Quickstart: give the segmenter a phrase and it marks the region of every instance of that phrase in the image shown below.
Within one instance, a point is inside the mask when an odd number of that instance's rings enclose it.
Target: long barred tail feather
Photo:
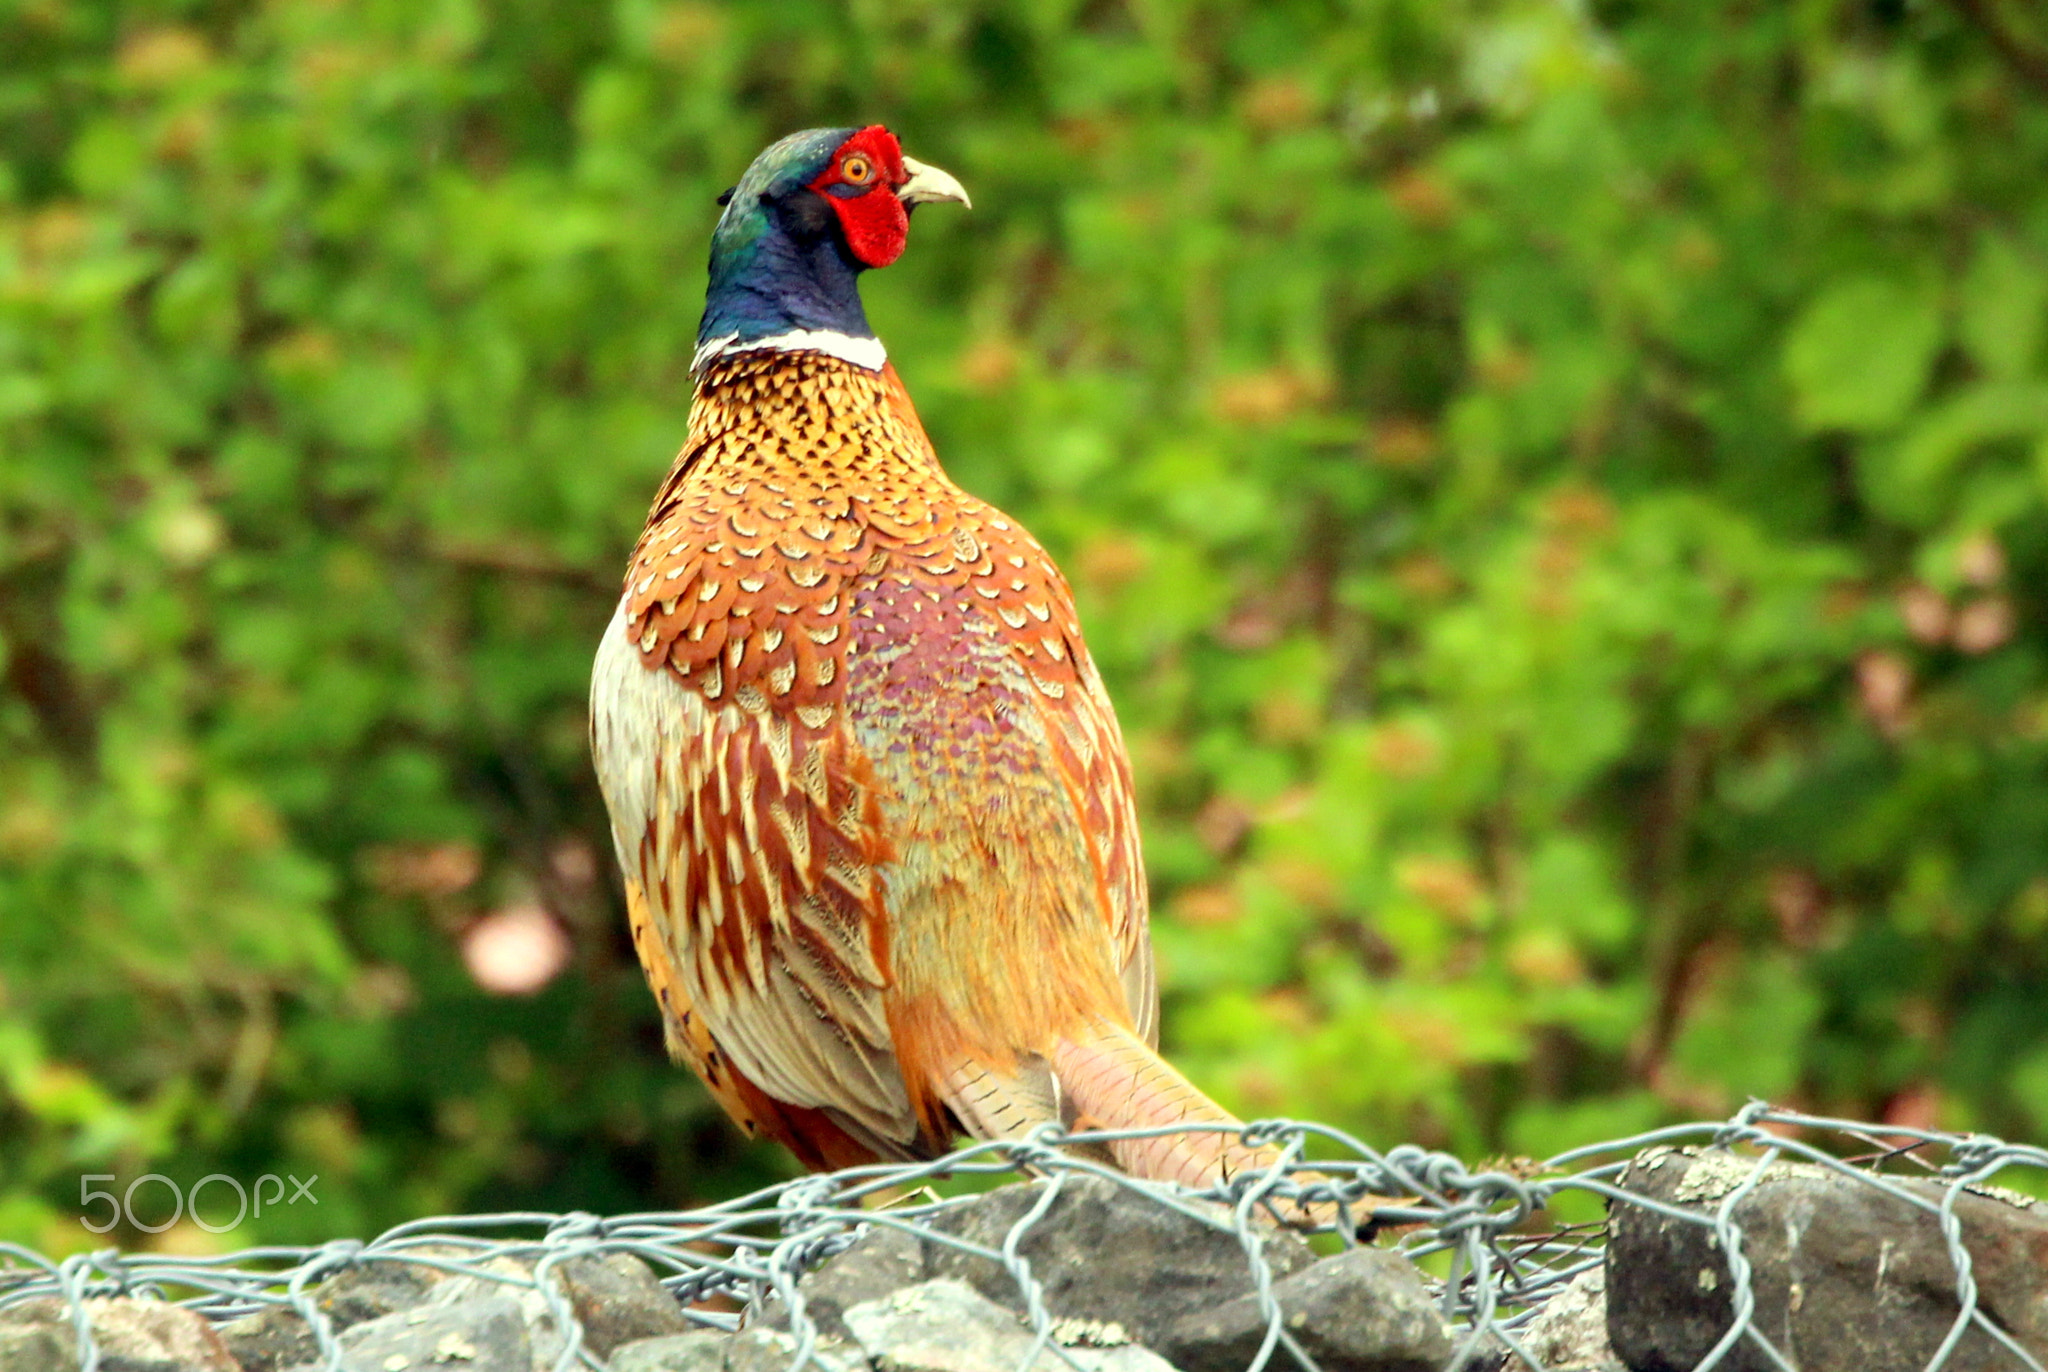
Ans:
[[[1131,1131],[1187,1126],[1183,1131],[1070,1147],[1140,1178],[1204,1189],[1251,1170],[1273,1167],[1283,1160],[1279,1149],[1244,1142],[1241,1123],[1178,1072],[1128,1026],[1104,1019],[1056,1038],[1046,1058],[1028,1057],[1007,1072],[964,1060],[944,1074],[938,1092],[964,1131],[983,1139],[1018,1139],[1045,1123],[1059,1123],[1070,1130]],[[1271,1213],[1285,1224],[1311,1229],[1370,1223],[1374,1210],[1390,1202],[1367,1196],[1351,1202],[1343,1214],[1333,1202],[1302,1203],[1274,1197]],[[1295,1173],[1296,1180],[1310,1180],[1313,1174]]]
[[[1225,1126],[1110,1143],[1117,1165],[1133,1175],[1202,1188],[1243,1170],[1272,1165],[1280,1157],[1273,1149],[1248,1147],[1233,1133],[1242,1123],[1210,1099],[1127,1027],[1099,1020],[1081,1033],[1060,1038],[1052,1050],[1051,1065],[1077,1123],[1106,1130],[1143,1129],[1170,1125]]]
[[[1083,1033],[1061,1038],[1051,1052],[1052,1071],[1068,1098],[1070,1122],[1106,1130],[1148,1129],[1177,1124],[1208,1127],[1110,1143],[1115,1163],[1131,1175],[1203,1189],[1250,1170],[1271,1167],[1283,1160],[1279,1149],[1246,1144],[1239,1132],[1243,1124],[1202,1092],[1127,1027],[1099,1020]],[[1274,1201],[1272,1213],[1287,1225],[1313,1229],[1357,1225],[1370,1228],[1372,1212],[1384,1205],[1402,1203],[1366,1196],[1351,1202],[1343,1213],[1335,1203]],[[1309,1181],[1313,1174],[1295,1173],[1296,1180]]]

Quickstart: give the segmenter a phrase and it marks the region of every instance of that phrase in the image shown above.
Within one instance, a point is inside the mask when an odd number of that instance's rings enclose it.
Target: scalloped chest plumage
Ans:
[[[660,493],[627,575],[629,624],[650,665],[661,659],[709,701],[731,700],[753,709],[772,699],[815,719],[846,691],[845,663],[856,636],[882,622],[913,636],[943,622],[949,593],[952,615],[989,618],[1041,693],[1057,699],[1075,683],[1080,632],[1065,583],[1035,539],[1000,512],[960,490],[944,476],[892,370],[874,373],[824,354],[743,353],[716,363],[701,385],[685,455]]]

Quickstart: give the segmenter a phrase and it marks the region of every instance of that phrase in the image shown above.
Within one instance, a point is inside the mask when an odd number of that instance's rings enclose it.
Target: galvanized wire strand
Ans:
[[[1959,1343],[1966,1328],[1973,1324],[2004,1346],[2034,1372],[2043,1372],[2042,1364],[1977,1307],[1977,1289],[1970,1255],[1962,1239],[1960,1221],[1954,1213],[1955,1201],[1965,1192],[1972,1181],[1981,1181],[2003,1169],[2006,1163],[1993,1159],[1981,1164],[1975,1172],[1955,1177],[1945,1193],[1941,1208],[1941,1226],[1957,1276],[1957,1290],[1961,1308],[1956,1321],[1928,1363],[1928,1372],[1938,1372]]]
[[[1033,1337],[1020,1372],[1057,1360],[1080,1372],[1024,1247],[1074,1181],[1097,1177],[1237,1241],[1265,1331],[1247,1372],[1275,1372],[1280,1355],[1303,1372],[1318,1369],[1286,1320],[1265,1245],[1275,1220],[1322,1217],[1347,1247],[1359,1244],[1358,1217],[1395,1234],[1394,1247],[1445,1276],[1427,1279],[1455,1339],[1454,1368],[1492,1357],[1532,1372],[1541,1365],[1522,1336],[1547,1301],[1603,1262],[1605,1228],[1590,1223],[1537,1232],[1541,1217],[1562,1197],[1579,1196],[1629,1207],[1708,1231],[1729,1280],[1729,1323],[1697,1367],[1712,1372],[1745,1342],[1778,1369],[1792,1365],[1756,1324],[1758,1290],[1737,1214],[1777,1164],[1802,1163],[1908,1206],[1937,1226],[1954,1273],[1957,1314],[1926,1367],[1943,1372],[1974,1328],[2036,1372],[2048,1371],[1985,1312],[1957,1207],[1964,1194],[1995,1195],[1999,1176],[2029,1174],[2037,1191],[2048,1186],[2048,1149],[1989,1137],[1804,1114],[1752,1102],[1727,1120],[1669,1126],[1577,1147],[1537,1164],[1473,1166],[1453,1154],[1406,1144],[1381,1151],[1330,1125],[1290,1121],[1070,1133],[1050,1124],[1021,1139],[975,1142],[945,1157],[912,1164],[876,1164],[796,1179],[686,1211],[599,1215],[534,1211],[418,1218],[366,1241],[346,1239],[309,1247],[267,1246],[202,1257],[105,1249],[59,1259],[0,1242],[0,1308],[54,1297],[74,1332],[80,1372],[97,1372],[103,1361],[88,1300],[155,1295],[217,1322],[287,1308],[303,1319],[324,1372],[342,1372],[345,1346],[316,1297],[321,1282],[340,1273],[387,1266],[476,1279],[516,1296],[541,1323],[554,1372],[601,1368],[570,1296],[571,1261],[624,1252],[645,1261],[698,1327],[731,1331],[742,1317],[705,1305],[720,1297],[748,1307],[779,1300],[791,1340],[791,1372],[830,1372],[800,1279],[871,1232],[890,1230],[991,1264],[1013,1283]],[[1203,1192],[1133,1179],[1098,1160],[1101,1145],[1191,1131],[1236,1133],[1271,1159]],[[1746,1171],[1707,1209],[1642,1195],[1629,1178],[1646,1151],[1689,1145],[1738,1150]],[[976,1196],[939,1197],[921,1189],[944,1178],[1034,1177],[1037,1191],[995,1247],[960,1236],[947,1219]]]
[[[75,1333],[81,1372],[98,1372],[101,1356],[91,1325],[80,1274],[87,1259],[73,1257],[58,1266],[57,1275]]]
[[[1048,1346],[1056,1349],[1061,1359],[1076,1372],[1084,1372],[1078,1361],[1065,1347],[1052,1343],[1052,1318],[1045,1304],[1043,1287],[1032,1271],[1029,1261],[1021,1252],[1021,1243],[1033,1225],[1044,1218],[1061,1193],[1071,1173],[1056,1169],[1050,1175],[1034,1203],[1007,1231],[1000,1252],[1002,1261],[1017,1286],[1026,1305],[1026,1315],[1034,1330],[1034,1341],[1020,1362],[1018,1372],[1028,1372]]]
[[[1711,1372],[1734,1346],[1746,1337],[1756,1344],[1784,1372],[1799,1372],[1753,1324],[1755,1297],[1752,1267],[1744,1251],[1742,1231],[1733,1218],[1736,1207],[1754,1191],[1781,1153],[1777,1148],[1765,1148],[1743,1181],[1721,1198],[1712,1218],[1715,1243],[1720,1249],[1734,1286],[1730,1326],[1693,1372]]]
[[[1263,1238],[1252,1228],[1251,1215],[1300,1161],[1305,1139],[1299,1132],[1286,1140],[1275,1164],[1261,1175],[1249,1174],[1237,1180],[1242,1189],[1233,1212],[1236,1233],[1253,1278],[1260,1311],[1267,1324],[1262,1342],[1246,1372],[1264,1372],[1276,1347],[1283,1343],[1305,1372],[1321,1372],[1316,1363],[1285,1330],[1283,1312],[1273,1292],[1273,1276],[1270,1262],[1265,1258]],[[1271,1146],[1271,1131],[1255,1126],[1244,1131],[1247,1146]]]

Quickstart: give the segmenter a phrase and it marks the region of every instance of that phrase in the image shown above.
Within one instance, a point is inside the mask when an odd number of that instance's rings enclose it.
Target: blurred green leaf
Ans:
[[[1785,339],[1784,367],[1794,391],[1795,412],[1801,424],[1810,429],[1882,430],[1896,424],[1920,398],[1943,338],[1938,298],[1927,289],[1880,278],[1856,277],[1829,283],[1804,308]]]

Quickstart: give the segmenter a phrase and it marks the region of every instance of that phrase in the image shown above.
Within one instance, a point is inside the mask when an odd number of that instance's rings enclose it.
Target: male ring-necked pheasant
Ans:
[[[1111,705],[1084,645],[1067,583],[1021,525],[949,481],[862,308],[856,278],[902,253],[913,206],[969,198],[953,176],[907,157],[885,127],[797,132],[764,151],[729,195],[714,234],[687,439],[653,506],[593,670],[593,743],[640,959],[664,1012],[669,1043],[746,1132],[777,1138],[813,1169],[937,1154],[962,1129],[981,1138],[1014,1137],[1047,1120],[1109,1128],[1234,1121],[1155,1053],[1157,1000],[1129,766]],[[1115,1145],[1114,1160],[1131,1173],[1199,1185],[1263,1157],[1221,1133],[1192,1132]]]

